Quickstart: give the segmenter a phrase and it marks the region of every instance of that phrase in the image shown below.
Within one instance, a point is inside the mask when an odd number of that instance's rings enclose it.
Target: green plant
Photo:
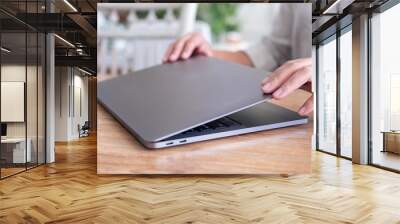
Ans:
[[[238,23],[235,17],[237,10],[239,4],[231,3],[204,3],[199,5],[197,15],[197,19],[205,22],[209,24],[214,38],[218,38],[224,33],[228,32],[237,31],[239,27]]]

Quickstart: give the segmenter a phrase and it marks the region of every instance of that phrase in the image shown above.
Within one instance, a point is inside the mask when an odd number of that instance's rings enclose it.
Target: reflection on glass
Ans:
[[[372,41],[374,54],[372,54],[372,78],[371,82],[372,88],[372,97],[371,101],[372,107],[371,115],[372,125],[372,163],[393,169],[400,170],[400,102],[399,98],[400,94],[400,64],[398,60],[398,56],[400,51],[400,33],[393,27],[398,27],[398,21],[400,21],[400,5],[397,5],[382,13],[375,15],[372,19]]]
[[[340,109],[341,131],[341,145],[340,149],[341,151],[341,155],[350,158],[352,157],[352,35],[351,31],[349,31],[340,36],[340,66],[341,70],[340,75]]]
[[[318,71],[318,87],[319,91],[318,98],[318,149],[332,153],[336,153],[336,41],[335,39],[323,45],[320,45],[318,49],[318,62],[319,66]]]

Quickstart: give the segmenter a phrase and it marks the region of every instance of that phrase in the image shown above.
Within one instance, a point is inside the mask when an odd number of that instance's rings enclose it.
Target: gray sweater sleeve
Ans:
[[[292,59],[304,57],[311,56],[311,4],[307,3],[301,3],[297,4],[293,3],[294,4],[280,4],[279,11],[273,21],[268,21],[265,25],[273,26],[269,35],[263,37],[261,41],[251,46],[246,50],[244,52],[249,56],[256,68],[259,68],[268,71],[272,71],[287,61]]]

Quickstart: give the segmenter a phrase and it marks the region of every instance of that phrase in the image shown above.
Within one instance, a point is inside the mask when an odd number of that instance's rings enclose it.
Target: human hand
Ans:
[[[312,63],[311,58],[302,58],[289,61],[284,64],[278,68],[262,81],[262,89],[264,93],[272,94],[273,99],[280,99],[284,98],[297,89],[304,89],[311,92],[310,83],[311,85],[312,67]],[[310,96],[298,111],[299,115],[306,115],[313,111],[313,96]]]
[[[204,38],[201,34],[195,32],[189,33],[183,36],[170,45],[167,50],[163,58],[163,63],[174,62],[180,59],[187,59],[193,55],[198,54],[208,56],[213,56],[213,51],[210,45]]]

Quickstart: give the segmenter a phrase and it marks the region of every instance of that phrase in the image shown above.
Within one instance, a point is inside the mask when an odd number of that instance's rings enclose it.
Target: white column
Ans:
[[[55,52],[54,34],[47,34],[46,39],[46,61],[47,65],[46,70],[46,163],[51,163],[55,161],[55,147],[54,143],[55,125]]]
[[[72,75],[72,69],[74,68],[62,66],[58,66],[55,70],[55,116],[55,141],[68,141],[72,139],[71,129],[72,123],[72,110],[73,97],[72,92],[73,88],[72,83],[73,78]]]
[[[352,92],[353,97],[352,104],[352,159],[354,163],[363,164],[368,164],[368,95],[368,20],[368,15],[363,15],[353,20],[352,28],[353,32],[352,39],[352,60],[353,64],[352,69],[353,69]]]

